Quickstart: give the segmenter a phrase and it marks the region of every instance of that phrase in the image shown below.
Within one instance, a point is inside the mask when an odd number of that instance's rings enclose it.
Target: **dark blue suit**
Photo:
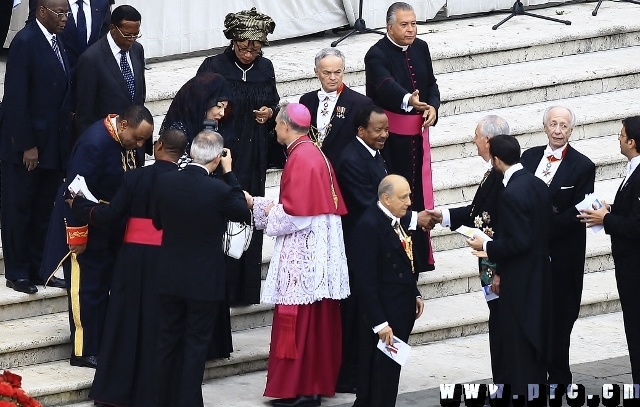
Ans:
[[[27,279],[37,281],[44,241],[56,191],[60,183],[69,158],[70,150],[69,138],[72,102],[71,89],[68,73],[69,67],[62,40],[58,40],[64,68],[36,21],[32,21],[15,36],[8,56],[5,78],[5,91],[0,118],[0,158],[2,162],[2,236],[6,274],[8,280]],[[38,151],[39,166],[28,172],[23,162],[23,153],[35,147]]]

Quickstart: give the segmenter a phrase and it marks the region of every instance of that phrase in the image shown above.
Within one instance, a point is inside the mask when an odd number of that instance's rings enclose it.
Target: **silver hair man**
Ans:
[[[487,137],[491,137],[502,134],[506,135],[510,135],[510,129],[508,124],[506,120],[500,116],[494,115],[489,115],[481,119],[479,129],[482,136]]]
[[[572,129],[575,127],[576,121],[576,116],[572,109],[569,108],[564,106],[558,105],[553,105],[555,106],[551,106],[546,109],[543,115],[543,126],[547,126],[549,118],[550,113],[552,110],[557,108],[564,109],[569,112],[571,118],[571,122],[570,125]]]
[[[395,22],[396,13],[398,10],[409,11],[414,11],[414,7],[409,4],[404,2],[396,2],[391,5],[387,11],[386,20],[386,25],[393,25]]]
[[[320,61],[326,57],[330,56],[334,56],[339,57],[342,61],[344,67],[345,61],[345,57],[344,55],[339,49],[335,48],[324,48],[317,53],[314,60],[315,66],[317,69],[319,66]]]
[[[203,130],[194,139],[191,145],[190,155],[194,163],[205,165],[213,161],[222,154],[224,143],[223,137],[219,133],[209,130]]]

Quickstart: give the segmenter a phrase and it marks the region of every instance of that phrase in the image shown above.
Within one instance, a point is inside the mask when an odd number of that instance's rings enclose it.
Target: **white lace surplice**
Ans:
[[[275,247],[261,295],[261,302],[280,305],[310,304],[324,298],[335,299],[344,299],[350,295],[348,271],[340,215],[292,216],[285,213],[282,204],[274,205],[266,217],[265,208],[274,201],[267,198],[254,197],[254,220],[256,229],[265,230],[267,235],[276,237]]]

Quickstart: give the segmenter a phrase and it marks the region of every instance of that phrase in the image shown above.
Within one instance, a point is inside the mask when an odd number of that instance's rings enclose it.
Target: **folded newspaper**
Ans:
[[[95,203],[98,203],[98,199],[91,193],[85,181],[84,177],[80,175],[76,175],[73,181],[69,184],[68,189],[74,196],[79,195]]]

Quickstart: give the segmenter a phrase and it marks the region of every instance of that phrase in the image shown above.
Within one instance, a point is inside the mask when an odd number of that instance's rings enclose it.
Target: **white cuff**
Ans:
[[[413,106],[410,106],[409,104],[409,100],[412,94],[408,93],[404,96],[401,106],[401,109],[406,110],[404,111],[409,112],[413,110]]]
[[[449,209],[445,208],[442,208],[441,210],[442,218],[441,223],[440,221],[441,226],[446,227],[450,227],[451,225],[450,213]]]
[[[416,230],[417,228],[417,224],[418,216],[417,211],[412,211],[411,214],[411,219],[409,225],[408,230]]]
[[[389,326],[388,322],[386,321],[383,323],[378,325],[373,328],[373,332],[377,334],[378,333],[383,329]]]
[[[483,250],[486,254],[487,250],[487,243],[490,241],[484,241],[483,244]]]

